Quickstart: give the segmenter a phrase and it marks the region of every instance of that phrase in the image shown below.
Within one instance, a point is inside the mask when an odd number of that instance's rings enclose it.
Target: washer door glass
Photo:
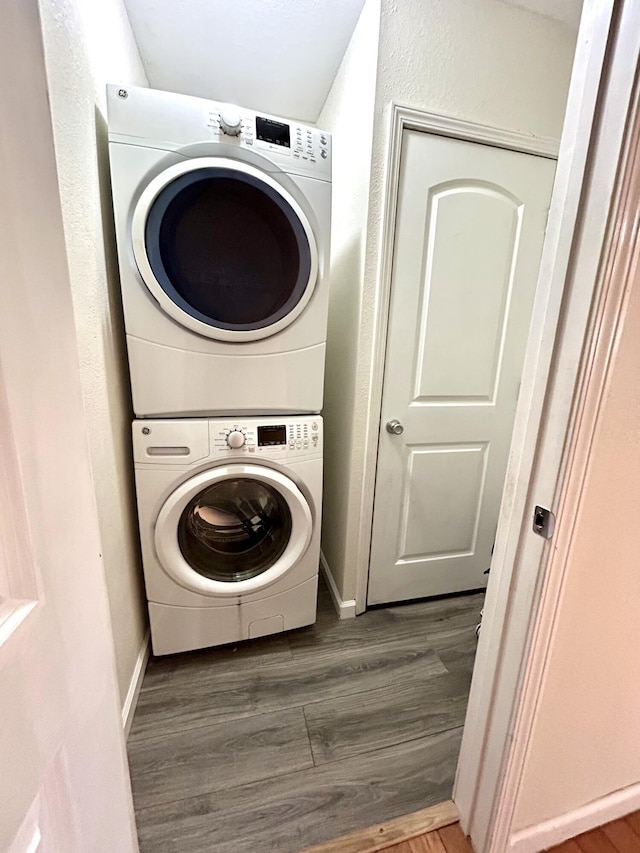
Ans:
[[[146,256],[154,279],[172,303],[194,321],[214,329],[245,333],[270,328],[291,314],[315,284],[316,267],[310,227],[302,222],[303,215],[292,200],[268,178],[261,179],[255,170],[244,168],[207,168],[195,168],[170,180],[157,194],[147,211],[144,233]]]
[[[199,492],[182,511],[178,525],[178,543],[183,556],[191,568],[206,578],[227,582],[238,582],[253,578],[269,570],[285,551],[290,540],[292,527],[291,512],[283,496],[270,484],[249,478],[231,478],[213,484]]]

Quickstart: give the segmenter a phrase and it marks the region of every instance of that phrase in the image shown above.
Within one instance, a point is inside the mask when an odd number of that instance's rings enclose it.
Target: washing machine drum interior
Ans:
[[[180,167],[174,167],[154,180],[139,202],[133,225],[133,241],[137,264],[144,282],[165,309],[182,324],[213,338],[239,334],[247,338],[260,338],[279,330],[297,317],[311,296],[317,278],[317,251],[311,227],[298,203],[271,178],[245,165],[196,167],[193,163]]]
[[[218,581],[235,582],[256,577],[271,568],[285,551],[290,539],[292,527],[291,512],[282,495],[270,484],[251,479],[235,478],[213,484],[195,496],[183,510],[178,526],[178,543],[183,556],[192,569],[205,577]]]

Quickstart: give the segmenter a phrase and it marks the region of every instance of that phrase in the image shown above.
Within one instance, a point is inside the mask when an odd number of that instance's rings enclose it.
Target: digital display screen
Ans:
[[[258,140],[285,147],[290,148],[290,125],[258,116],[256,116],[256,134]]]
[[[258,446],[263,446],[286,445],[286,425],[270,425],[268,426],[258,426],[257,432],[258,434]]]

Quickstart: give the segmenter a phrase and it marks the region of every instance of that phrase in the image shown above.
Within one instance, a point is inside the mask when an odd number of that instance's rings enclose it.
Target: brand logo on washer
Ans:
[[[128,97],[128,93],[126,89],[119,89],[118,92],[118,96],[123,99]]]

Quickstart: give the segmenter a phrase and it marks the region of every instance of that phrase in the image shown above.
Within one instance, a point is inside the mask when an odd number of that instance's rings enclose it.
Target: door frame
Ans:
[[[471,836],[477,853],[539,850],[620,815],[594,810],[578,825],[574,814],[515,834],[512,827],[527,749],[535,717],[564,579],[564,571],[599,404],[625,304],[629,255],[621,235],[621,223],[630,221],[627,195],[635,143],[627,130],[638,117],[638,86],[636,76],[640,54],[640,2],[636,0],[586,0],[582,17],[539,282],[541,302],[533,308],[545,330],[530,340],[509,470],[507,496],[503,502],[486,609],[489,619],[479,644],[454,793],[464,831]],[[553,544],[532,534],[532,511],[537,502],[553,509],[559,517]],[[619,263],[620,280],[612,280],[612,264]]]
[[[552,547],[531,532],[530,510],[536,502],[555,508],[568,474],[565,447],[579,416],[572,402],[584,392],[599,328],[592,323],[591,305],[602,293],[598,274],[633,87],[640,39],[640,3],[636,0],[585,0],[579,31],[529,339],[486,604],[485,628],[480,638],[454,792],[464,831],[471,836],[477,853],[502,853],[510,847],[517,789],[536,703],[541,671],[561,585],[551,586],[541,596]],[[362,520],[356,554],[357,585],[356,611],[365,610],[375,474],[391,276],[393,226],[395,221],[400,144],[404,127],[511,147],[544,156],[554,156],[548,140],[537,141],[506,133],[487,138],[494,130],[393,105],[386,173],[380,261],[377,275],[371,377],[372,390],[367,413],[363,481],[361,491]],[[555,382],[548,382],[552,365]]]
[[[451,116],[423,111],[392,102],[391,107],[388,151],[385,182],[385,195],[381,228],[381,244],[374,309],[374,329],[371,359],[371,392],[367,409],[364,454],[365,458],[360,503],[362,509],[356,556],[356,613],[360,614],[366,610],[375,488],[384,375],[387,345],[389,311],[391,299],[395,226],[397,216],[401,153],[404,130],[412,130],[544,157],[557,160],[559,145],[558,140],[533,136],[460,119]]]

